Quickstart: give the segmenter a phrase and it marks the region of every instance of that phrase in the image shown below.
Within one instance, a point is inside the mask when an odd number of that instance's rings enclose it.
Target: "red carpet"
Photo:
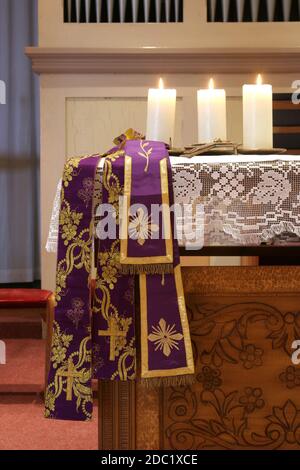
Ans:
[[[97,450],[97,407],[95,408],[93,421],[88,423],[68,422],[49,420],[44,418],[44,408],[42,400],[38,393],[42,391],[44,386],[44,344],[43,340],[27,339],[9,339],[5,341],[7,349],[7,365],[0,365],[0,450]]]
[[[85,423],[56,421],[52,420],[48,420],[43,417],[43,413],[44,409],[42,401],[38,396],[29,396],[7,395],[5,396],[0,396],[0,450],[97,450],[97,407],[94,411],[94,421]]]
[[[6,345],[6,356],[7,365],[0,365],[0,393],[10,393],[14,392],[18,393],[39,392],[43,391],[44,387],[43,383],[44,379],[45,343],[41,340],[29,339],[7,339],[9,340],[4,340]]]

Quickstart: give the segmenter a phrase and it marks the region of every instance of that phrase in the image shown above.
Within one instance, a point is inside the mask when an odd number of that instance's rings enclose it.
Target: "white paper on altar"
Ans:
[[[207,246],[261,245],[286,232],[300,238],[300,156],[278,155],[261,156],[257,155],[240,155],[234,156],[221,156],[171,157],[175,203],[185,205],[199,206],[204,207],[204,213],[200,219],[199,233],[203,232],[203,243]],[[58,236],[61,180],[58,185],[54,202],[46,251],[56,253]],[[193,245],[189,246],[188,239],[189,233],[195,232],[196,221],[189,218],[177,218],[177,227],[184,227],[185,239],[179,239],[179,244],[193,250]],[[102,175],[104,160],[102,159],[99,166],[99,171]]]

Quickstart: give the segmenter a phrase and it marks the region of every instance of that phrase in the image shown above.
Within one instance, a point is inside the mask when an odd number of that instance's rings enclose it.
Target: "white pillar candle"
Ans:
[[[198,90],[197,96],[198,100],[198,143],[204,143],[211,142],[217,139],[226,140],[227,138],[226,111],[226,92],[222,89],[215,89],[213,79],[211,79],[209,83],[209,88]]]
[[[163,81],[161,78],[159,84],[159,89],[150,89],[148,95],[148,106],[147,127],[147,131],[146,135],[148,140],[162,141],[168,144],[170,143],[174,143],[175,121],[176,105],[176,96],[177,94],[175,89],[164,89]]]
[[[273,120],[272,97],[272,86],[263,84],[260,74],[257,79],[257,85],[243,85],[243,144],[244,148],[255,149],[269,149],[273,148]]]

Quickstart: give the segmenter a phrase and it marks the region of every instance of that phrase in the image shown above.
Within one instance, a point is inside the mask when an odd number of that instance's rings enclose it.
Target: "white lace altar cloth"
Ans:
[[[300,238],[300,156],[252,156],[225,156],[171,157],[175,202],[182,205],[192,205],[191,215],[177,218],[177,226],[186,226],[185,235],[196,228],[196,207],[203,206],[204,212],[203,216],[198,219],[198,230],[203,232],[203,246],[256,246],[265,243],[279,243],[288,244]],[[46,250],[54,253],[57,249],[61,181],[57,187]],[[184,235],[179,241],[180,246],[190,247]],[[98,173],[101,179],[102,169],[101,163]]]

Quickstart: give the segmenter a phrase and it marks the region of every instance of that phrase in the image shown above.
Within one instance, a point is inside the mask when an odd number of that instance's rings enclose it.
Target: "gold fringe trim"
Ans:
[[[161,274],[159,275],[168,274],[173,274],[174,272],[174,268],[173,264],[161,264],[155,265],[157,264],[149,265],[143,265],[121,264],[120,267],[120,272],[125,275],[140,275],[144,274],[148,275]]]
[[[192,385],[194,384],[196,380],[194,375],[184,375],[180,376],[167,377],[147,378],[142,378],[141,381],[141,385],[145,386],[147,388],[151,389],[163,387],[181,387],[185,386]]]

